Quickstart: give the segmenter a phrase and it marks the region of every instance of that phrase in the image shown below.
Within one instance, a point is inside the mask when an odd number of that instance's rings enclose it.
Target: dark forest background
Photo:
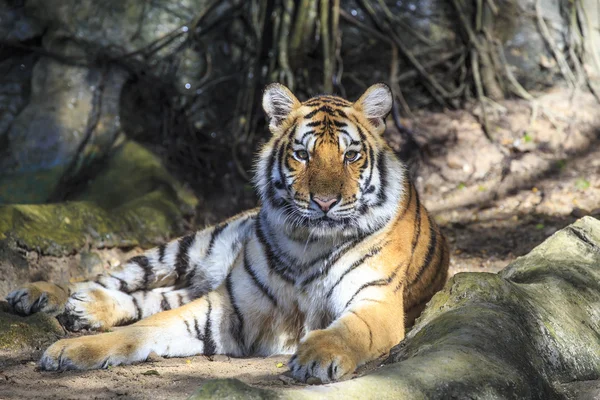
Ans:
[[[347,0],[186,0],[178,1],[156,0],[0,0],[0,203],[44,203],[73,199],[99,171],[124,138],[137,141],[160,156],[169,170],[199,194],[224,193],[240,207],[255,203],[250,184],[253,155],[268,134],[260,104],[262,88],[271,81],[286,84],[301,100],[320,93],[335,93],[353,100],[370,84],[383,81],[392,87],[396,102],[389,125],[402,137],[397,151],[404,160],[419,158],[427,149],[419,142],[420,128],[410,123],[419,110],[442,111],[473,107],[487,140],[494,144],[494,127],[489,118],[501,99],[518,98],[530,103],[533,113],[544,116],[545,110],[536,106],[535,94],[558,85],[597,93],[600,58],[599,6],[597,0]]]

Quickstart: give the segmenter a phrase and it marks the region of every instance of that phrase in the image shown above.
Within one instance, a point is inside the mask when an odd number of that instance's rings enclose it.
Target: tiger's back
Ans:
[[[219,225],[205,229],[146,252],[96,280],[68,288],[35,283],[10,294],[9,301],[21,313],[60,310],[63,323],[72,330],[108,328],[115,325],[136,322],[115,332],[59,341],[48,349],[41,360],[42,369],[97,368],[143,360],[152,352],[167,356],[223,353],[237,356],[294,353],[289,365],[294,377],[302,381],[314,376],[325,382],[334,380],[388,351],[404,337],[405,321],[410,322],[446,280],[449,254],[446,241],[422,203],[404,168],[381,137],[392,102],[390,91],[385,85],[371,86],[355,104],[334,96],[322,96],[300,103],[286,87],[277,84],[266,87],[263,102],[273,136],[258,155],[255,182],[262,201],[261,209],[243,213]],[[64,307],[56,300],[69,296]]]

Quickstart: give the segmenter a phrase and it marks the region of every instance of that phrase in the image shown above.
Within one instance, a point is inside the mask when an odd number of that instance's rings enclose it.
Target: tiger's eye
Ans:
[[[344,156],[346,161],[350,162],[355,161],[358,159],[359,155],[360,154],[356,151],[349,150],[351,151],[346,152]]]
[[[308,152],[305,150],[299,150],[294,153],[294,154],[297,159],[302,160],[308,160],[309,156]]]

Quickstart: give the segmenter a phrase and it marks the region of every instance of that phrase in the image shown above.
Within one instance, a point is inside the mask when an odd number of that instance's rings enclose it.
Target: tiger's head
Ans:
[[[320,96],[301,102],[282,84],[271,84],[265,88],[262,104],[268,118],[272,138],[261,151],[257,165],[255,179],[263,205],[274,218],[289,228],[306,232],[317,237],[341,234],[347,236],[377,229],[387,222],[396,211],[403,186],[404,169],[382,137],[385,127],[385,118],[390,112],[393,100],[390,89],[384,84],[373,85],[354,103],[336,96]]]

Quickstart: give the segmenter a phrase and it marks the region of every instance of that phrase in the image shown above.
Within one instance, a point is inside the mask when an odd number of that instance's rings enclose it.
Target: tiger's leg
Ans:
[[[40,362],[40,367],[45,370],[86,369],[105,368],[111,365],[127,364],[146,360],[151,352],[164,356],[187,356],[201,354],[209,355],[220,354],[243,355],[241,341],[236,339],[232,333],[236,331],[235,322],[232,317],[235,313],[226,288],[224,284],[218,289],[179,308],[158,313],[129,326],[118,328],[112,332],[61,340],[55,343],[46,350]]]
[[[378,287],[373,287],[365,290],[361,299],[355,299],[340,317],[325,329],[311,331],[300,341],[296,354],[290,359],[289,366],[294,378],[301,381],[305,381],[311,377],[319,378],[323,382],[331,382],[355,370],[357,366],[374,359],[386,353],[404,338],[404,316],[402,295],[395,295],[391,289],[386,287],[386,293],[377,293]]]
[[[14,310],[20,315],[28,315],[38,312],[44,312],[57,317],[66,328],[72,331],[78,331],[82,329],[100,330],[137,321],[150,315],[184,305],[198,297],[190,288],[175,289],[174,287],[160,288],[130,293],[105,288],[92,282],[81,283],[68,286],[57,285],[49,282],[34,282],[10,293],[7,300]]]
[[[182,306],[197,298],[189,288],[178,289],[170,288],[159,288],[148,291],[139,291],[131,293],[127,293],[116,290],[111,290],[100,287],[92,289],[77,291],[70,296],[64,308],[64,312],[57,317],[62,324],[71,331],[77,331],[84,329],[101,330],[134,322],[159,312]]]
[[[134,257],[119,267],[99,277],[94,281],[79,283],[67,287],[45,282],[34,282],[10,293],[6,299],[18,313],[25,314],[41,311],[57,314],[63,312],[63,319],[68,329],[76,330],[84,328],[108,328],[120,321],[133,321],[147,315],[150,310],[161,311],[156,307],[146,307],[141,302],[149,301],[155,303],[156,296],[150,295],[155,289],[173,286],[186,291],[176,293],[182,295],[185,303],[217,287],[225,278],[242,245],[246,235],[251,229],[256,212],[250,211],[236,216],[222,224],[208,228],[148,251],[142,255]],[[143,312],[137,313],[136,302]],[[171,307],[178,302],[171,302]]]

